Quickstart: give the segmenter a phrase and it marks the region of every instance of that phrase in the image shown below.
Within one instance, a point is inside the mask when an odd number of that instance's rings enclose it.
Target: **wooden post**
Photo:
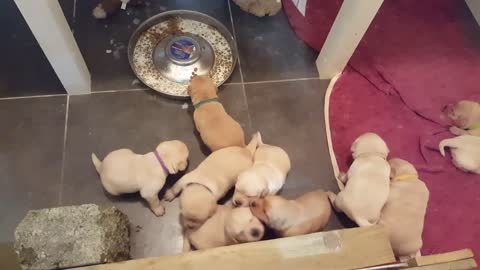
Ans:
[[[467,5],[469,8],[474,17],[479,25],[480,25],[480,1],[478,0],[465,0]]]
[[[16,4],[50,63],[64,87],[69,94],[85,94],[91,92],[91,79],[90,74],[70,29],[60,6],[57,0],[14,0]]]
[[[317,68],[319,73],[320,79],[330,79],[339,73],[341,73],[348,62],[383,2],[383,0],[370,0],[366,1],[352,0],[344,0],[342,5],[331,29],[316,61]]]

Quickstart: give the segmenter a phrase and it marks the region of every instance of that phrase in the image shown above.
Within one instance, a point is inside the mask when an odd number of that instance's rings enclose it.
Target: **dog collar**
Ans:
[[[414,180],[418,178],[418,175],[410,174],[403,174],[405,175],[400,175],[394,178],[393,181],[399,181]]]
[[[197,103],[193,105],[195,109],[197,109],[201,106],[208,103],[215,102],[219,102],[217,97],[213,98],[207,99],[197,102],[199,103]]]
[[[155,148],[154,153],[162,168],[166,175],[169,175],[170,174],[165,164],[161,158],[157,150]]]
[[[475,123],[477,124],[474,124],[467,129],[470,130],[480,129],[480,123]]]

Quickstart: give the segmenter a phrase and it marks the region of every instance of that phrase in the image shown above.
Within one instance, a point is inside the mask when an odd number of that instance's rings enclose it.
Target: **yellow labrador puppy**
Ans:
[[[235,185],[235,192],[233,196],[233,206],[248,206],[252,200],[258,198],[276,194],[283,186],[291,166],[289,156],[282,148],[262,143],[261,134],[257,131],[258,147],[255,153],[253,167],[241,173]]]
[[[217,206],[217,201],[223,197],[234,185],[239,174],[253,165],[253,157],[258,142],[256,136],[253,136],[252,140],[246,148],[233,146],[216,151],[211,154],[194,170],[188,173],[175,183],[173,187],[167,191],[164,197],[166,200],[171,201],[181,192],[180,201],[180,205],[183,224],[187,229],[193,229],[199,227],[210,217],[215,213]]]
[[[96,169],[100,176],[103,186],[108,193],[112,195],[118,195],[126,193],[140,192],[141,196],[148,202],[151,209],[155,215],[160,216],[164,214],[165,210],[158,197],[158,193],[162,188],[168,175],[173,174],[185,170],[188,164],[188,160],[189,152],[187,146],[181,141],[176,140],[172,141],[166,141],[159,144],[154,151],[143,155],[136,154],[129,149],[119,149],[108,154],[101,162],[93,152],[92,155],[92,161]]]
[[[451,156],[452,154],[453,163],[456,167],[464,171],[473,173],[480,174],[480,137],[469,135],[462,135],[454,138],[446,139],[441,141],[439,145],[439,149],[442,155],[445,156],[445,149],[446,147],[450,148]]]
[[[194,76],[188,88],[188,92],[191,97],[192,102],[195,108],[193,115],[195,125],[204,143],[208,146],[211,151],[215,151],[226,147],[233,146],[245,147],[244,132],[240,124],[233,119],[225,110],[223,106],[218,100],[216,84],[207,76]]]
[[[463,100],[453,105],[448,105],[444,108],[447,115],[452,121],[454,125],[450,128],[450,132],[455,135],[469,135],[480,136],[480,104],[476,102],[467,100]]]
[[[317,190],[305,194],[294,200],[288,200],[276,195],[271,195],[252,201],[250,207],[253,214],[255,216],[269,227],[273,229],[279,237],[286,237],[306,234],[321,231],[328,222],[331,214],[331,207],[327,193],[321,190]]]
[[[184,237],[184,252],[191,250],[198,250],[236,244],[257,241],[261,240],[264,234],[264,225],[255,217],[253,215],[248,207],[236,208],[233,209],[229,207],[221,205],[218,205],[217,210],[214,215],[204,222],[205,223],[195,230],[186,230]]]
[[[354,160],[345,177],[341,179],[345,184],[345,188],[337,195],[330,192],[329,195],[332,204],[337,211],[343,211],[346,215],[360,226],[367,226],[376,224],[380,217],[380,213],[387,199],[389,193],[390,175],[390,168],[389,164],[386,160],[389,150],[386,144],[381,137],[374,133],[365,133],[357,138],[352,145],[351,149]]]
[[[404,261],[420,255],[420,250],[422,246],[422,235],[426,210],[429,197],[429,192],[425,184],[418,178],[418,174],[414,166],[405,160],[399,159],[391,159],[389,163],[391,167],[391,179],[389,196],[387,202],[382,210],[379,224],[384,226],[387,230],[389,234],[389,238],[395,255]]]

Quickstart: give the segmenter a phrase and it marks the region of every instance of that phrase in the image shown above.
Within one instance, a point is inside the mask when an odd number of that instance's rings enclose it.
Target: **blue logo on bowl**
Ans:
[[[172,44],[170,48],[170,53],[171,51],[172,56],[179,60],[188,60],[191,56],[195,50],[195,46],[192,42],[192,41],[185,39],[179,39]]]

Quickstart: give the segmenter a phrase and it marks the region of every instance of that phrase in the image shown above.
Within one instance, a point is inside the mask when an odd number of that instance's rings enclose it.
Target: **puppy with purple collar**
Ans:
[[[106,191],[112,195],[118,195],[128,193],[140,192],[140,194],[148,203],[151,209],[156,216],[160,216],[164,214],[165,210],[158,197],[158,193],[162,189],[169,174],[174,174],[187,168],[189,152],[187,146],[182,142],[177,140],[161,142],[152,153],[150,152],[143,155],[137,154],[129,149],[121,149],[110,152],[101,162],[93,152],[92,155],[92,161],[96,169],[100,176],[102,184]]]

